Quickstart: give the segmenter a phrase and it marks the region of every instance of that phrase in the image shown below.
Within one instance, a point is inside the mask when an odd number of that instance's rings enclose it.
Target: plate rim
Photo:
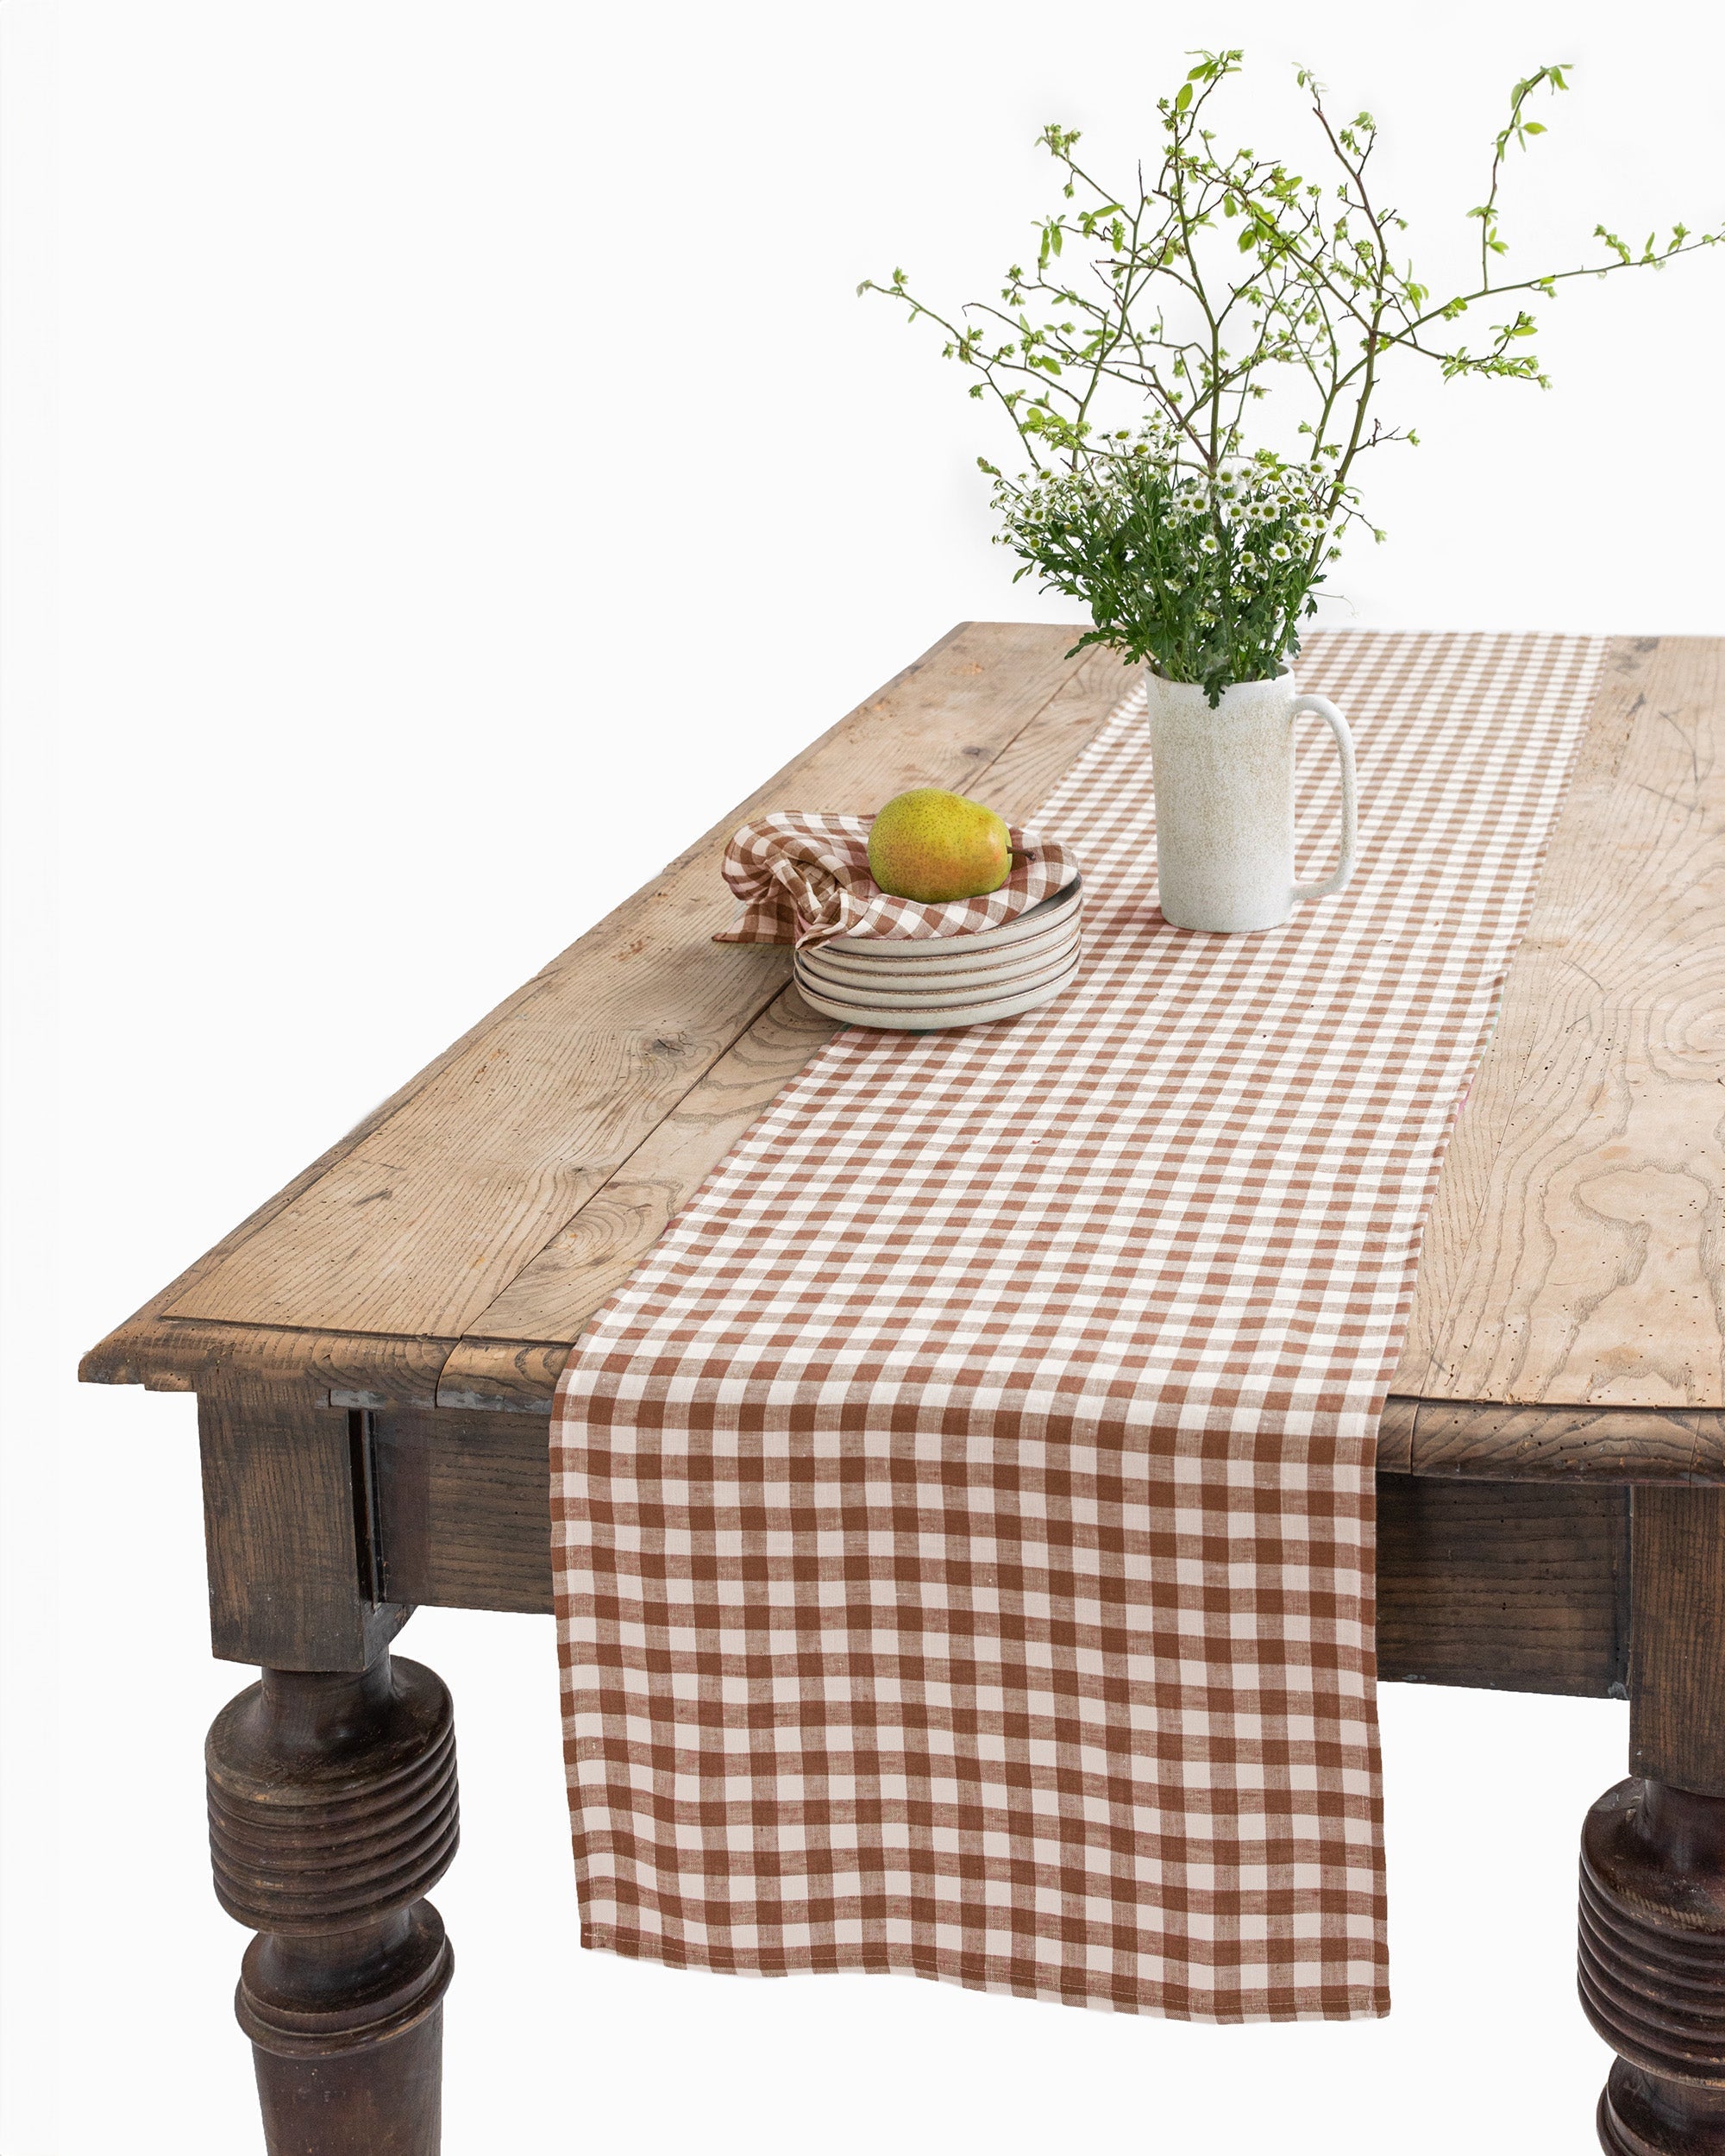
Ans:
[[[952,954],[940,963],[914,962],[900,966],[891,962],[852,962],[844,955],[825,957],[822,945],[794,951],[794,962],[800,966],[862,983],[885,983],[896,980],[926,981],[931,985],[962,976],[986,976],[1021,965],[1040,962],[1051,954],[1082,943],[1082,924],[1073,920],[1058,933],[981,954]]]
[[[838,1019],[840,1023],[890,1031],[949,1030],[1019,1014],[1053,999],[1061,993],[1077,972],[1082,952],[1048,980],[1005,995],[981,998],[973,1003],[940,1006],[946,1014],[937,1016],[936,1008],[913,1008],[882,1000],[876,1005],[822,1010],[822,1014]],[[839,1003],[840,999],[820,996],[817,984],[815,993],[803,992],[814,1007]]]
[[[798,980],[809,980],[842,1000],[875,1004],[908,999],[918,1006],[929,998],[942,997],[951,1002],[980,993],[1004,993],[1015,982],[1056,968],[1082,952],[1082,938],[1075,936],[1068,942],[1032,953],[1018,964],[943,973],[935,979],[896,974],[872,981],[836,969],[825,970],[799,957],[794,967]]]

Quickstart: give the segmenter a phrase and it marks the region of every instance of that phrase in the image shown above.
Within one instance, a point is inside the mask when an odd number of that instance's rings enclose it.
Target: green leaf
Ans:
[[[1193,97],[1193,91],[1190,78],[1182,85],[1175,101],[1175,109],[1176,112],[1183,112],[1190,107]]]

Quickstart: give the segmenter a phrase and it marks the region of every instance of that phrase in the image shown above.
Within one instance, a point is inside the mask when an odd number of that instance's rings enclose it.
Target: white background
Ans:
[[[1672,4],[1147,5],[1141,0],[888,0],[862,9],[413,0],[11,0],[5,9],[8,295],[7,1202],[9,2061],[4,2156],[226,2155],[258,2147],[247,2053],[229,2009],[242,1937],[210,1899],[200,1808],[203,1729],[247,1673],[208,1659],[191,1401],[72,1384],[75,1357],[730,804],[960,617],[1036,611],[991,546],[974,454],[994,447],[953,371],[855,283],[903,262],[944,296],[986,292],[1053,192],[1036,131],[1059,117],[1113,171],[1153,141],[1151,103],[1201,43],[1247,45],[1249,140],[1303,147],[1294,59],[1377,114],[1421,266],[1464,268],[1486,147],[1515,75],[1567,59],[1577,85],[1511,187],[1505,232],[1527,269],[1570,261],[1595,223],[1718,222],[1722,18]],[[576,1950],[549,1620],[427,1612],[402,1642],[452,1683],[462,1746],[466,1841],[439,1895],[461,1959],[447,2022],[449,2156],[499,2150],[956,2151],[1584,2152],[1607,2058],[1572,2002],[1573,1840],[1585,1804],[1622,1773],[1622,1706],[1391,1687],[1384,1699],[1396,2013],[1384,2024],[1211,2030],[975,1996],[915,1981],[825,1978],[768,1984],[671,1973]],[[1339,621],[1720,634],[1725,251],[1664,273],[1569,288],[1540,342],[1554,391],[1402,379],[1386,403],[1427,439],[1367,476],[1390,544],[1345,564]]]

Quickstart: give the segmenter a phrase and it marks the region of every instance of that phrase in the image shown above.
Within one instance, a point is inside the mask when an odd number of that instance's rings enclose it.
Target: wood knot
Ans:
[[[646,1045],[649,1056],[679,1059],[686,1058],[696,1051],[696,1042],[685,1031],[651,1037]]]

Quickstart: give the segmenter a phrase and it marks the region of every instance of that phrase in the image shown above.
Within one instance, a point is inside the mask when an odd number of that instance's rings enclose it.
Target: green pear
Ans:
[[[935,787],[920,787],[901,793],[888,802],[875,818],[868,844],[869,868],[878,887],[890,894],[927,903],[943,903],[992,893],[1005,882],[1013,865],[1007,826],[996,813],[973,799]]]

